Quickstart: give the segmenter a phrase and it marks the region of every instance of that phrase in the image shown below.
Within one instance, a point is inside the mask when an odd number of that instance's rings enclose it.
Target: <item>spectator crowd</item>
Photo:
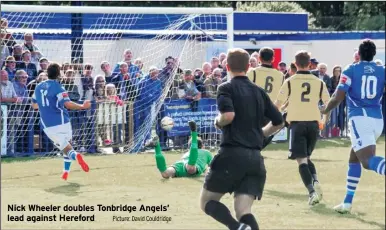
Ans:
[[[193,69],[181,69],[178,58],[169,56],[164,59],[164,65],[160,68],[156,66],[148,66],[128,48],[123,53],[121,62],[117,63],[101,62],[99,67],[87,63],[83,64],[76,61],[62,63],[61,83],[68,93],[72,101],[92,100],[100,109],[97,119],[87,123],[97,123],[95,131],[100,142],[96,146],[112,147],[115,153],[121,152],[120,146],[126,146],[125,151],[139,152],[152,144],[150,140],[152,126],[150,119],[154,115],[154,111],[160,111],[157,116],[158,124],[163,115],[163,105],[159,103],[164,97],[174,99],[182,99],[191,102],[192,110],[196,109],[198,101],[204,98],[216,98],[218,86],[227,80],[226,61],[226,54],[222,53],[203,63],[200,67]],[[0,61],[1,91],[1,104],[8,104],[8,151],[12,153],[21,153],[27,151],[26,130],[30,129],[39,130],[38,119],[38,114],[29,107],[30,99],[34,93],[36,85],[47,79],[46,69],[50,62],[35,44],[33,34],[25,32],[23,43],[18,43],[7,30],[8,23],[6,19],[1,19],[0,47],[1,57]],[[314,75],[325,82],[330,94],[334,92],[338,84],[342,71],[342,67],[338,65],[331,68],[313,57],[310,66]],[[332,114],[330,123],[321,134],[321,137],[333,137],[343,136],[346,129],[345,103],[342,103]],[[296,66],[292,63],[280,62],[277,67],[287,79],[296,73]],[[167,133],[159,128],[157,123],[157,132],[160,137],[161,146],[167,150]],[[259,67],[259,52],[251,53],[250,64],[251,68]],[[25,118],[36,119],[35,123],[31,125]],[[99,68],[103,74],[95,75],[95,68]],[[358,62],[359,58],[356,52],[352,62]],[[89,124],[83,124],[83,128],[90,129]],[[86,152],[89,147],[81,146]],[[98,147],[95,152],[103,152]],[[94,138],[91,134],[86,139]]]

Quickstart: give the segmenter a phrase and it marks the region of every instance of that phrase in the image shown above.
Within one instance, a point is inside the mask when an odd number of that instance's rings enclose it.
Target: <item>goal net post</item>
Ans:
[[[9,73],[9,79],[14,87],[18,98],[18,103],[1,103],[7,113],[3,117],[7,121],[6,128],[6,148],[2,149],[1,155],[16,156],[38,154],[45,155],[55,155],[60,152],[44,133],[40,123],[39,113],[30,106],[35,84],[45,79],[43,72],[47,62],[56,62],[62,65],[61,83],[68,92],[73,101],[81,103],[85,100],[92,100],[92,109],[85,111],[70,111],[73,134],[72,144],[77,151],[93,153],[118,151],[126,153],[137,153],[143,150],[150,137],[155,134],[163,135],[163,131],[155,126],[163,116],[167,115],[172,117],[178,113],[178,106],[174,106],[177,110],[170,110],[170,103],[176,103],[175,93],[181,90],[184,78],[181,70],[201,68],[204,62],[233,46],[233,8],[227,8],[109,7],[39,6],[8,5],[3,4],[1,18],[7,21],[2,30],[2,49],[14,58],[2,58],[2,63]],[[201,106],[206,107],[201,111],[185,112],[184,118],[196,120],[200,127],[201,135],[216,139],[219,134],[214,133],[210,121],[217,113],[217,108],[213,100],[204,99]],[[166,135],[168,141],[175,141],[180,132],[186,132],[186,127],[182,128],[177,124],[175,130]],[[23,79],[24,73],[28,74],[28,80]],[[176,116],[177,123],[182,120]]]

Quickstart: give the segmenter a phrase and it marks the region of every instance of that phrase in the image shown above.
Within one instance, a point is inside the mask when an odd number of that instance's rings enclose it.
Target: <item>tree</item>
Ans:
[[[315,16],[315,24],[323,28],[331,30],[384,30],[385,28],[385,2],[375,2],[371,1],[355,2],[352,1],[348,2],[325,2],[327,1],[319,2],[312,2],[304,1],[299,3],[303,8]]]
[[[232,7],[233,2],[225,1],[220,2],[208,1],[186,1],[182,2],[174,1],[83,1],[83,6],[114,6],[137,7]],[[57,6],[62,5],[71,5],[71,1],[4,1],[1,3],[6,4],[31,5],[53,5]]]
[[[345,17],[343,21],[346,24],[348,29],[353,30],[385,30],[385,10],[386,2],[345,2],[344,9],[344,13]]]
[[[298,3],[290,2],[237,2],[236,6],[238,11],[251,12],[275,12],[304,13],[308,13],[308,22],[309,28],[314,29],[316,28],[314,16],[301,7]]]

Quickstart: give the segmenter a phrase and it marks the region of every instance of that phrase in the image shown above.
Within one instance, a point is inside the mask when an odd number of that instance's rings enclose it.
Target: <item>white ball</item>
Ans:
[[[174,120],[170,117],[166,117],[168,116],[164,117],[163,117],[161,121],[161,128],[167,131],[169,131],[173,128],[174,124]]]

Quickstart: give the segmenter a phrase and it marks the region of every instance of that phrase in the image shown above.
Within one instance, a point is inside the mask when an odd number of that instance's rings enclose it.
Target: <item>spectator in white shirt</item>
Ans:
[[[19,99],[16,94],[15,90],[13,86],[13,83],[8,80],[8,75],[7,71],[3,70],[1,70],[0,73],[0,77],[1,83],[0,81],[1,91],[1,101],[2,105],[4,103],[8,104],[13,103],[19,103],[23,100],[21,98]]]
[[[24,36],[24,43],[23,50],[29,50],[31,53],[31,62],[35,64],[38,68],[39,64],[39,61],[43,56],[38,47],[34,44],[33,43],[33,37],[32,33],[25,33]]]

